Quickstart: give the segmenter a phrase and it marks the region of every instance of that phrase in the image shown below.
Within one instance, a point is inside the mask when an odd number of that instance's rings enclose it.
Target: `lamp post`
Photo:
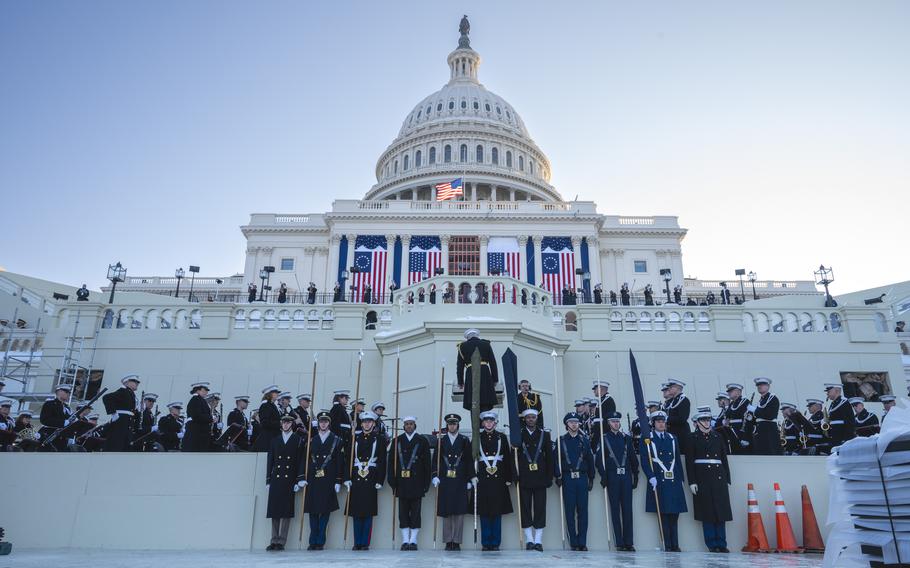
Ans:
[[[748,274],[748,278],[751,284],[753,293],[753,300],[759,299],[756,292],[755,283],[757,279],[757,274],[751,270]]]
[[[743,302],[745,301],[744,284],[743,277],[746,273],[745,269],[735,269],[735,275],[739,277],[741,288],[741,297]]]
[[[340,293],[341,299],[338,301],[344,301],[345,294],[344,289],[347,281],[350,276],[349,270],[343,270],[341,274],[341,280],[340,284],[341,288],[341,295]]]
[[[109,300],[109,304],[113,303],[116,283],[125,281],[127,270],[119,261],[115,264],[108,267],[107,278],[112,284],[111,292]]]
[[[265,291],[271,289],[266,282],[270,280],[270,275],[275,271],[275,267],[270,265],[268,266],[264,266],[259,272],[259,276],[262,281],[261,286],[260,292],[259,301],[265,302]]]
[[[836,307],[837,305],[829,291],[829,284],[834,281],[833,268],[829,267],[827,269],[824,265],[820,265],[819,269],[814,272],[816,283],[824,286],[826,299],[825,303],[825,307]]]
[[[200,267],[191,265],[190,264],[189,269],[192,275],[191,278],[191,286],[188,297],[188,301],[193,302],[193,291],[195,275],[200,271]]]
[[[665,283],[665,290],[667,297],[667,303],[672,303],[671,294],[669,287],[669,284],[672,278],[672,272],[670,268],[660,269],[660,273]]]
[[[179,291],[181,282],[185,275],[185,271],[181,267],[175,270],[175,277],[177,280],[177,285],[174,296],[175,298],[179,297]]]
[[[217,277],[215,281],[216,283],[216,291],[214,299],[215,302],[219,301],[218,300],[221,286],[223,283],[223,279],[218,278]]]
[[[357,287],[354,281],[355,279],[353,276],[361,271],[356,265],[349,267],[349,273],[352,277],[352,282],[350,286],[351,294],[350,301],[354,303]]]

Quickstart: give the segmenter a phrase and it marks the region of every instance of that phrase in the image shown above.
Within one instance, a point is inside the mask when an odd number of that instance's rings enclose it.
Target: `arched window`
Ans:
[[[520,171],[524,171],[524,160],[523,156],[519,156],[518,160],[519,168]]]
[[[490,104],[489,103],[485,103],[485,110],[486,112],[490,112],[491,110]]]
[[[506,167],[511,168],[512,166],[512,155],[511,151],[507,151],[506,154]]]
[[[449,110],[453,110],[455,105],[454,101],[450,101],[448,105]]]
[[[461,103],[461,109],[466,109],[467,105],[466,101],[464,100],[462,100]]]
[[[534,170],[534,162],[533,160],[529,160],[529,171],[533,176]]]
[[[479,104],[476,100],[475,102],[474,100],[473,105],[474,110],[479,110]]]
[[[419,168],[422,164],[422,154],[421,150],[417,150],[415,154],[415,168]]]
[[[443,106],[441,102],[437,104],[436,112],[441,112]]]
[[[403,168],[404,170],[408,170],[409,168],[409,156],[407,155],[405,155],[403,159]]]
[[[418,119],[420,119],[422,115],[422,110],[419,110],[417,116]]]
[[[499,161],[499,157],[498,148],[495,147],[491,149],[491,161],[493,165],[498,165]]]
[[[481,145],[477,145],[476,148],[475,157],[475,161],[478,163],[483,163],[484,161],[484,153],[483,146]]]
[[[426,115],[429,119],[429,116],[431,112],[431,107],[432,106],[428,105],[425,112]]]
[[[436,162],[436,148],[432,146],[429,150],[429,164],[435,164]]]
[[[467,162],[468,156],[468,152],[467,145],[463,143],[460,147],[460,154],[459,161],[462,162]]]
[[[396,174],[397,174],[398,170],[398,160],[395,160],[394,162],[393,173]]]
[[[446,145],[444,148],[444,162],[446,163],[450,163],[452,158],[451,154],[452,154],[450,145]]]

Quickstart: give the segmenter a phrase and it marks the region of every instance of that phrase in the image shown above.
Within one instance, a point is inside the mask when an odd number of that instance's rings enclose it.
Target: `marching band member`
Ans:
[[[249,395],[240,395],[235,397],[235,408],[227,415],[227,423],[229,427],[237,425],[242,431],[233,438],[232,442],[239,450],[248,451],[250,448],[250,437],[252,433],[252,426],[250,422],[247,418],[245,412],[248,407],[250,398]]]
[[[10,441],[0,441],[0,452],[9,451],[12,445],[14,437],[10,435],[15,432],[16,423],[10,418],[10,413],[12,405],[12,400],[2,400],[0,403],[0,431],[4,432],[9,440]]]
[[[542,543],[543,531],[546,525],[546,491],[552,484],[554,465],[553,447],[549,433],[538,428],[536,422],[537,412],[531,408],[521,413],[524,425],[521,431],[522,440],[518,450],[519,465],[517,478],[520,483],[519,505],[521,509],[522,527],[524,531],[527,550],[543,551]]]
[[[180,415],[183,408],[182,402],[178,401],[174,401],[167,404],[168,414],[160,418],[157,425],[160,438],[162,444],[167,451],[178,451],[180,448],[180,441],[183,436],[183,421]]]
[[[588,494],[593,485],[594,475],[594,461],[589,438],[580,432],[580,418],[573,412],[565,415],[563,422],[568,432],[561,437],[555,467],[555,482],[562,492],[566,523],[571,549],[575,551],[587,551],[586,540],[588,524]]]
[[[216,449],[214,442],[220,438],[224,429],[224,424],[221,409],[221,393],[217,392],[211,392],[206,397],[206,401],[209,405],[212,416],[212,432],[211,430],[212,449]]]
[[[305,441],[294,432],[294,418],[288,415],[280,417],[280,434],[271,440],[267,457],[266,484],[268,491],[267,518],[271,519],[272,532],[270,545],[265,549],[269,551],[280,551],[284,549],[291,520],[294,516],[295,492],[301,488],[300,483],[303,479],[303,452],[305,448]]]
[[[853,397],[848,400],[853,409],[855,415],[854,420],[857,437],[868,437],[873,435],[879,433],[880,429],[879,421],[876,415],[864,408],[864,399],[861,397]]]
[[[685,453],[687,444],[689,439],[688,435],[691,431],[689,423],[689,418],[691,410],[690,402],[683,392],[685,383],[677,379],[671,378],[666,381],[668,398],[665,402],[663,410],[666,415],[666,425],[667,431],[674,435],[680,445],[679,449],[681,453]]]
[[[468,511],[468,492],[478,480],[475,475],[474,464],[471,454],[471,443],[468,438],[458,432],[461,418],[458,414],[452,413],[445,416],[446,432],[441,434],[442,438],[440,445],[440,459],[434,459],[432,485],[438,489],[438,516],[443,518],[443,535],[447,551],[458,551],[462,541],[464,518]]]
[[[855,417],[848,400],[842,397],[842,385],[835,383],[826,383],[825,390],[828,401],[828,405],[824,422],[828,424],[827,437],[830,441],[832,449],[855,437]]]
[[[518,405],[517,405],[519,414],[525,410],[530,408],[538,411],[538,423],[540,428],[544,428],[544,418],[542,415],[542,401],[539,393],[531,391],[531,383],[527,379],[523,379],[519,382]]]
[[[594,404],[590,411],[591,417],[605,419],[616,412],[616,403],[612,396],[608,393],[610,383],[604,380],[594,380],[592,388],[594,396],[593,399]]]
[[[641,435],[641,428],[638,417],[631,421],[630,431],[633,441],[633,447],[636,448],[636,453],[640,445]],[[648,417],[654,412],[658,411],[662,404],[654,400],[646,402],[646,409]]]
[[[132,433],[132,423],[137,405],[135,392],[140,384],[139,376],[135,375],[127,375],[121,379],[122,387],[113,392],[105,394],[102,399],[106,411],[111,418],[106,430],[106,437],[102,451],[113,452],[125,451],[129,449]]]
[[[882,424],[890,409],[894,407],[896,402],[896,395],[883,395],[878,398],[883,403],[883,412],[881,420]]]
[[[133,440],[138,440],[142,437],[143,441],[138,447],[134,441],[132,450],[136,451],[145,451],[148,446],[153,442],[151,434],[157,431],[156,417],[153,411],[159,395],[152,393],[145,393],[142,398],[142,407],[140,411],[136,413],[134,424]]]
[[[253,451],[260,452],[268,451],[271,444],[272,439],[276,437],[280,430],[280,422],[281,412],[278,404],[277,399],[281,391],[279,387],[273,384],[262,389],[262,402],[258,411],[258,417],[259,427],[253,447]]]
[[[782,424],[784,445],[783,447],[785,455],[799,455],[803,449],[801,439],[807,439],[799,422],[793,419],[793,417],[799,415],[796,405],[791,403],[781,403],[780,408],[784,419]]]
[[[777,420],[780,402],[776,395],[770,391],[771,380],[764,377],[754,378],[754,383],[759,396],[757,403],[748,405],[747,410],[755,424],[753,432],[752,455],[781,455],[781,450],[779,430]]]
[[[732,448],[734,454],[747,454],[751,453],[751,449],[752,437],[744,430],[745,420],[745,416],[747,412],[748,400],[743,398],[743,385],[739,383],[728,383],[725,387],[730,400],[725,413],[726,423],[731,432],[731,438],[738,440]]]
[[[683,467],[681,462],[679,442],[675,436],[667,430],[667,416],[665,412],[659,411],[652,414],[650,418],[653,430],[650,444],[646,444],[644,440],[640,449],[641,467],[652,489],[646,493],[646,512],[656,513],[655,492],[660,500],[660,519],[663,529],[666,550],[672,552],[680,552],[677,527],[679,514],[688,511],[683,488],[684,480]]]
[[[329,411],[322,411],[317,414],[317,430],[309,441],[312,445],[309,451],[309,467],[304,469],[307,475],[305,480],[298,482],[298,486],[308,486],[305,496],[304,511],[309,514],[310,533],[308,550],[323,550],[326,540],[326,531],[330,514],[339,509],[337,496],[348,473],[344,449],[347,441],[331,432],[331,419]]]
[[[702,522],[705,543],[710,552],[728,553],[725,527],[725,523],[732,520],[732,514],[729,495],[730,471],[723,437],[711,428],[712,415],[709,407],[704,407],[696,416],[696,430],[691,435],[690,450],[686,456],[686,470],[693,496],[694,513],[695,519]]]
[[[493,411],[487,411],[480,414],[481,425],[480,438],[480,452],[475,467],[478,480],[477,485],[478,513],[481,532],[482,551],[498,551],[501,544],[501,515],[513,513],[513,509],[509,490],[513,477],[513,463],[510,443],[507,436],[495,429],[499,415]]]
[[[209,389],[209,382],[198,382],[191,385],[191,397],[186,407],[187,418],[184,424],[184,436],[181,448],[183,452],[204,452],[211,450],[212,440],[212,430],[213,418],[211,408],[206,399]]]
[[[378,514],[378,492],[385,481],[387,468],[385,463],[387,452],[385,441],[375,429],[376,415],[370,411],[364,411],[357,416],[361,421],[361,430],[355,434],[353,448],[353,466],[351,478],[344,482],[349,492],[348,514],[353,518],[354,540],[353,550],[369,550],[373,517]]]
[[[292,413],[292,409],[290,405],[293,395],[289,392],[281,392],[278,397],[278,406],[279,412],[281,416],[291,415],[292,417],[296,416]]]
[[[633,525],[632,502],[633,490],[637,488],[639,476],[639,467],[635,443],[632,437],[621,431],[621,414],[615,412],[607,418],[609,427],[604,433],[602,445],[594,461],[601,477],[600,485],[607,489],[611,519],[617,551],[635,551],[633,539]],[[601,456],[600,451],[607,451],[606,455]]]
[[[332,432],[346,440],[350,440],[352,424],[350,415],[347,410],[347,406],[350,399],[350,390],[335,390],[333,396],[333,400],[332,407],[330,411]]]
[[[312,396],[308,393],[306,393],[297,395],[298,406],[293,409],[293,412],[297,419],[296,426],[298,434],[307,434],[311,431],[312,425],[312,418],[310,414],[310,409],[312,401]]]
[[[729,408],[730,398],[726,392],[718,392],[715,399],[719,410],[718,414],[712,421],[712,427],[724,438],[726,445],[726,450],[728,454],[733,453],[735,447],[739,447],[739,442],[734,429],[730,427],[727,416],[727,412]]]
[[[402,538],[401,550],[417,550],[417,538],[421,525],[421,502],[429,488],[431,476],[431,460],[430,447],[427,439],[416,432],[416,417],[406,415],[403,419],[403,432],[389,445],[388,466],[388,482],[393,491],[394,497],[398,499],[398,520]]]
[[[385,419],[385,414],[386,406],[384,402],[378,401],[371,404],[371,410],[377,417],[376,424],[376,428],[380,435],[385,438],[388,443],[391,437],[389,433],[388,426]]]

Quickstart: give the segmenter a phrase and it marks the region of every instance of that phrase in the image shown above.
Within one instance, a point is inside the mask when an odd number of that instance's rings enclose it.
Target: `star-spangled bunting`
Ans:
[[[441,242],[439,236],[412,236],[410,242],[410,247],[408,263],[408,285],[419,282],[425,278],[427,271],[432,278],[436,268],[440,267],[442,261]]]
[[[570,237],[543,237],[541,244],[542,286],[552,294],[554,304],[560,304],[562,300],[562,292],[563,288],[575,289],[575,272],[574,253]]]
[[[382,235],[358,235],[355,242],[355,249],[353,265],[358,268],[359,272],[353,274],[352,283],[355,288],[353,292],[353,301],[359,302],[363,301],[365,286],[369,285],[371,289],[371,303],[384,303],[386,291],[386,267],[388,254],[386,237]]]

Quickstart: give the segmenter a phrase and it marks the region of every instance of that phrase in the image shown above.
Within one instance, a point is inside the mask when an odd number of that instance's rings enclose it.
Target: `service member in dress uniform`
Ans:
[[[594,407],[590,409],[591,419],[598,418],[605,419],[616,412],[616,403],[612,396],[608,393],[609,387],[609,382],[597,379],[593,381],[592,387]]]
[[[641,435],[641,428],[638,417],[631,421],[630,431],[634,445],[633,446],[636,450],[640,447]],[[662,405],[659,401],[646,401],[646,408],[648,416],[654,412],[659,411]]]
[[[703,524],[703,532],[705,543],[710,552],[728,553],[726,537],[725,522],[733,521],[728,488],[731,482],[726,450],[726,443],[722,436],[711,428],[712,414],[707,407],[695,415],[696,429],[691,435],[690,450],[686,457],[686,469],[690,489],[693,495],[694,517]]]
[[[513,513],[513,508],[509,490],[513,477],[513,456],[508,438],[505,434],[496,430],[499,415],[494,411],[486,411],[480,415],[481,424],[480,439],[480,453],[475,463],[478,497],[478,511],[481,533],[482,551],[498,551],[501,544],[501,515]]]
[[[350,390],[336,390],[333,394],[333,401],[330,411],[332,432],[348,441],[349,441],[352,433],[351,429],[352,427],[351,418],[347,410],[347,406],[350,400]]]
[[[665,402],[663,410],[667,416],[666,421],[666,430],[675,436],[680,446],[680,453],[685,454],[690,432],[689,418],[691,411],[691,407],[690,402],[683,392],[685,383],[677,379],[672,378],[667,380],[667,394],[669,397]]]
[[[272,531],[270,545],[265,549],[271,551],[280,551],[285,549],[290,522],[294,516],[295,502],[294,493],[301,488],[300,482],[303,478],[305,441],[294,432],[294,419],[290,416],[283,416],[280,420],[280,434],[271,440],[267,458],[266,484],[268,491],[267,518],[271,519]]]
[[[158,397],[156,393],[145,393],[142,398],[142,406],[140,411],[136,415],[134,421],[134,430],[132,434],[132,440],[143,439],[139,445],[134,443],[132,449],[135,451],[147,451],[156,440],[151,434],[158,432],[154,410]]]
[[[489,340],[481,339],[479,330],[472,328],[464,332],[464,341],[457,345],[457,384],[464,389],[463,408],[471,410],[473,393],[471,367],[471,359],[474,352],[478,349],[481,359],[481,375],[479,399],[479,407],[481,412],[491,410],[497,402],[495,386],[498,382],[498,369],[495,355]]]
[[[252,432],[252,424],[246,416],[246,410],[248,407],[250,398],[249,395],[240,395],[235,397],[235,408],[227,415],[227,423],[229,428],[235,425],[241,428],[241,432],[234,437],[232,443],[239,449],[245,451],[249,451],[250,447],[250,439]]]
[[[212,449],[216,449],[214,442],[220,438],[224,430],[224,425],[221,408],[221,392],[211,392],[206,396],[206,400],[211,410],[212,418],[212,430],[211,435],[212,445]]]
[[[588,414],[588,408],[589,398],[582,398],[574,400],[575,414],[579,416],[582,421],[581,430],[586,433],[590,433],[590,417]],[[525,409],[520,409],[519,414]]]
[[[752,455],[780,455],[782,449],[780,443],[780,434],[777,420],[779,411],[780,401],[774,393],[770,392],[771,380],[764,377],[757,377],[754,381],[759,396],[759,400],[747,406],[747,418],[751,417],[754,423],[752,449]]]
[[[882,424],[891,408],[895,407],[896,401],[896,395],[881,395],[879,398],[883,405],[883,412],[881,420]]]
[[[356,433],[354,438],[352,471],[349,479],[344,482],[349,492],[348,514],[353,518],[354,550],[369,550],[373,517],[378,514],[378,493],[386,479],[387,467],[386,463],[387,451],[386,443],[375,429],[376,415],[370,411],[360,412],[361,430]]]
[[[635,551],[633,537],[633,521],[632,502],[633,490],[637,488],[639,477],[639,465],[635,443],[632,437],[621,431],[621,414],[616,412],[607,417],[609,428],[604,434],[602,448],[606,450],[606,455],[601,456],[599,451],[595,458],[595,465],[600,473],[601,479],[600,484],[607,489],[613,531],[617,550],[622,551]]]
[[[736,435],[736,431],[729,424],[727,416],[727,412],[729,408],[730,398],[726,392],[718,392],[715,398],[719,411],[712,421],[712,428],[722,435],[726,443],[726,450],[728,455],[733,453],[735,448],[739,448],[739,441]]]
[[[827,416],[823,422],[828,424],[827,437],[830,442],[832,449],[855,437],[855,415],[847,399],[842,396],[842,388],[840,384],[834,383],[826,383],[825,388],[826,395],[828,400],[826,414]]]
[[[0,430],[8,435],[14,433],[16,425],[10,416],[12,404],[12,400],[2,400],[0,403]],[[7,441],[0,441],[0,452],[9,451],[12,445],[13,438],[12,437]]]
[[[262,389],[262,401],[257,414],[259,426],[253,446],[253,450],[257,452],[267,451],[271,445],[271,440],[278,435],[280,428],[280,420],[281,414],[277,399],[282,390],[276,385],[270,385]]]
[[[522,440],[518,450],[518,473],[517,478],[520,483],[519,505],[521,509],[521,521],[525,536],[526,550],[543,551],[542,543],[543,531],[546,525],[546,512],[547,490],[552,484],[555,467],[553,447],[549,433],[538,428],[536,424],[537,412],[530,409],[521,413],[524,425],[521,431]]]
[[[130,446],[132,431],[132,422],[137,408],[136,391],[140,382],[138,375],[127,375],[121,379],[122,387],[113,392],[105,394],[102,399],[106,411],[110,418],[106,431],[106,436],[102,451],[111,452],[127,451]]]
[[[806,415],[801,419],[794,414],[793,419],[799,421],[807,438],[807,447],[809,455],[818,454],[828,454],[830,451],[830,443],[825,434],[821,426],[824,421],[823,401],[820,399],[810,398],[806,399],[807,407]]]
[[[782,425],[784,436],[783,454],[788,455],[800,455],[804,449],[802,441],[807,439],[799,422],[794,420],[793,417],[799,414],[796,405],[791,403],[783,402],[780,404],[781,413],[784,419]]]
[[[290,392],[281,392],[278,397],[278,406],[280,415],[283,416],[288,415],[295,416],[292,411],[291,403],[293,396]]]
[[[380,435],[385,438],[388,443],[391,439],[388,426],[386,422],[387,420],[385,416],[386,406],[384,402],[378,401],[373,403],[372,404],[370,409],[377,417],[376,424],[376,428]]]
[[[542,401],[539,394],[531,390],[531,384],[527,379],[523,379],[519,381],[518,404],[518,410],[519,414],[525,410],[530,408],[538,411],[538,424],[540,428],[544,428],[544,418],[542,414]]]
[[[655,494],[658,495],[666,551],[680,552],[677,527],[679,514],[687,511],[684,489],[684,478],[682,461],[678,439],[667,428],[667,417],[665,412],[659,410],[650,416],[653,431],[650,445],[643,440],[640,450],[641,468],[650,485],[646,500],[646,512],[657,513]]]
[[[361,398],[356,400],[352,404],[352,409],[350,413],[351,422],[354,426],[356,432],[361,430],[361,421],[360,414],[364,411],[365,405],[365,400]],[[375,429],[375,423],[374,426]]]
[[[750,447],[752,439],[750,435],[744,430],[745,418],[749,401],[743,398],[743,385],[739,383],[729,383],[725,386],[727,395],[731,398],[725,414],[726,422],[731,431],[732,437],[739,441],[733,445],[733,454],[748,454],[752,452]]]
[[[572,551],[587,551],[586,541],[588,524],[588,494],[593,486],[595,472],[594,459],[589,438],[580,432],[580,419],[576,413],[572,412],[565,415],[563,421],[567,431],[560,439],[558,446],[559,455],[556,460],[554,476],[555,482],[562,492],[567,531]]]
[[[446,543],[446,551],[459,551],[463,535],[464,517],[468,512],[468,492],[477,480],[472,457],[470,440],[459,432],[461,418],[458,414],[452,413],[445,416],[446,432],[442,434],[439,459],[433,459],[432,485],[438,489],[438,516],[443,517],[443,539]]]
[[[347,441],[331,432],[331,419],[329,411],[322,411],[317,414],[317,428],[310,441],[309,465],[306,469],[307,479],[297,484],[301,486],[309,485],[305,496],[304,512],[308,513],[310,529],[308,550],[323,550],[326,540],[326,531],[330,514],[339,509],[339,505],[337,495],[347,477],[348,470],[344,449]]]
[[[57,430],[66,427],[74,419],[68,405],[72,389],[70,385],[60,385],[55,388],[55,397],[43,403],[40,414],[39,419],[42,426],[38,432],[43,441]],[[67,451],[67,439],[59,435],[50,445],[49,451]]]
[[[879,421],[876,415],[864,408],[864,399],[861,397],[854,397],[849,399],[855,415],[855,426],[856,436],[861,437],[868,437],[873,435],[879,433],[880,429]]]
[[[204,452],[210,450],[212,442],[212,430],[213,418],[210,406],[206,399],[209,389],[209,382],[198,382],[191,385],[191,397],[186,407],[187,417],[184,426],[185,434],[182,443],[182,452]]]
[[[401,550],[417,550],[417,539],[421,524],[421,506],[423,498],[429,489],[432,469],[430,447],[426,438],[416,432],[416,416],[406,416],[402,418],[404,431],[391,443],[387,460],[388,468],[388,482],[398,500],[398,520],[402,538]],[[382,432],[377,430],[379,436],[386,440]]]
[[[308,436],[312,426],[312,417],[310,413],[310,407],[312,403],[312,396],[308,393],[304,393],[297,396],[298,406],[292,410],[297,419],[295,423],[296,430],[298,434]]]
[[[168,412],[158,420],[158,431],[161,443],[167,451],[178,451],[180,448],[180,441],[183,436],[183,420],[180,415],[183,408],[183,403],[179,401],[174,401],[167,404]]]

